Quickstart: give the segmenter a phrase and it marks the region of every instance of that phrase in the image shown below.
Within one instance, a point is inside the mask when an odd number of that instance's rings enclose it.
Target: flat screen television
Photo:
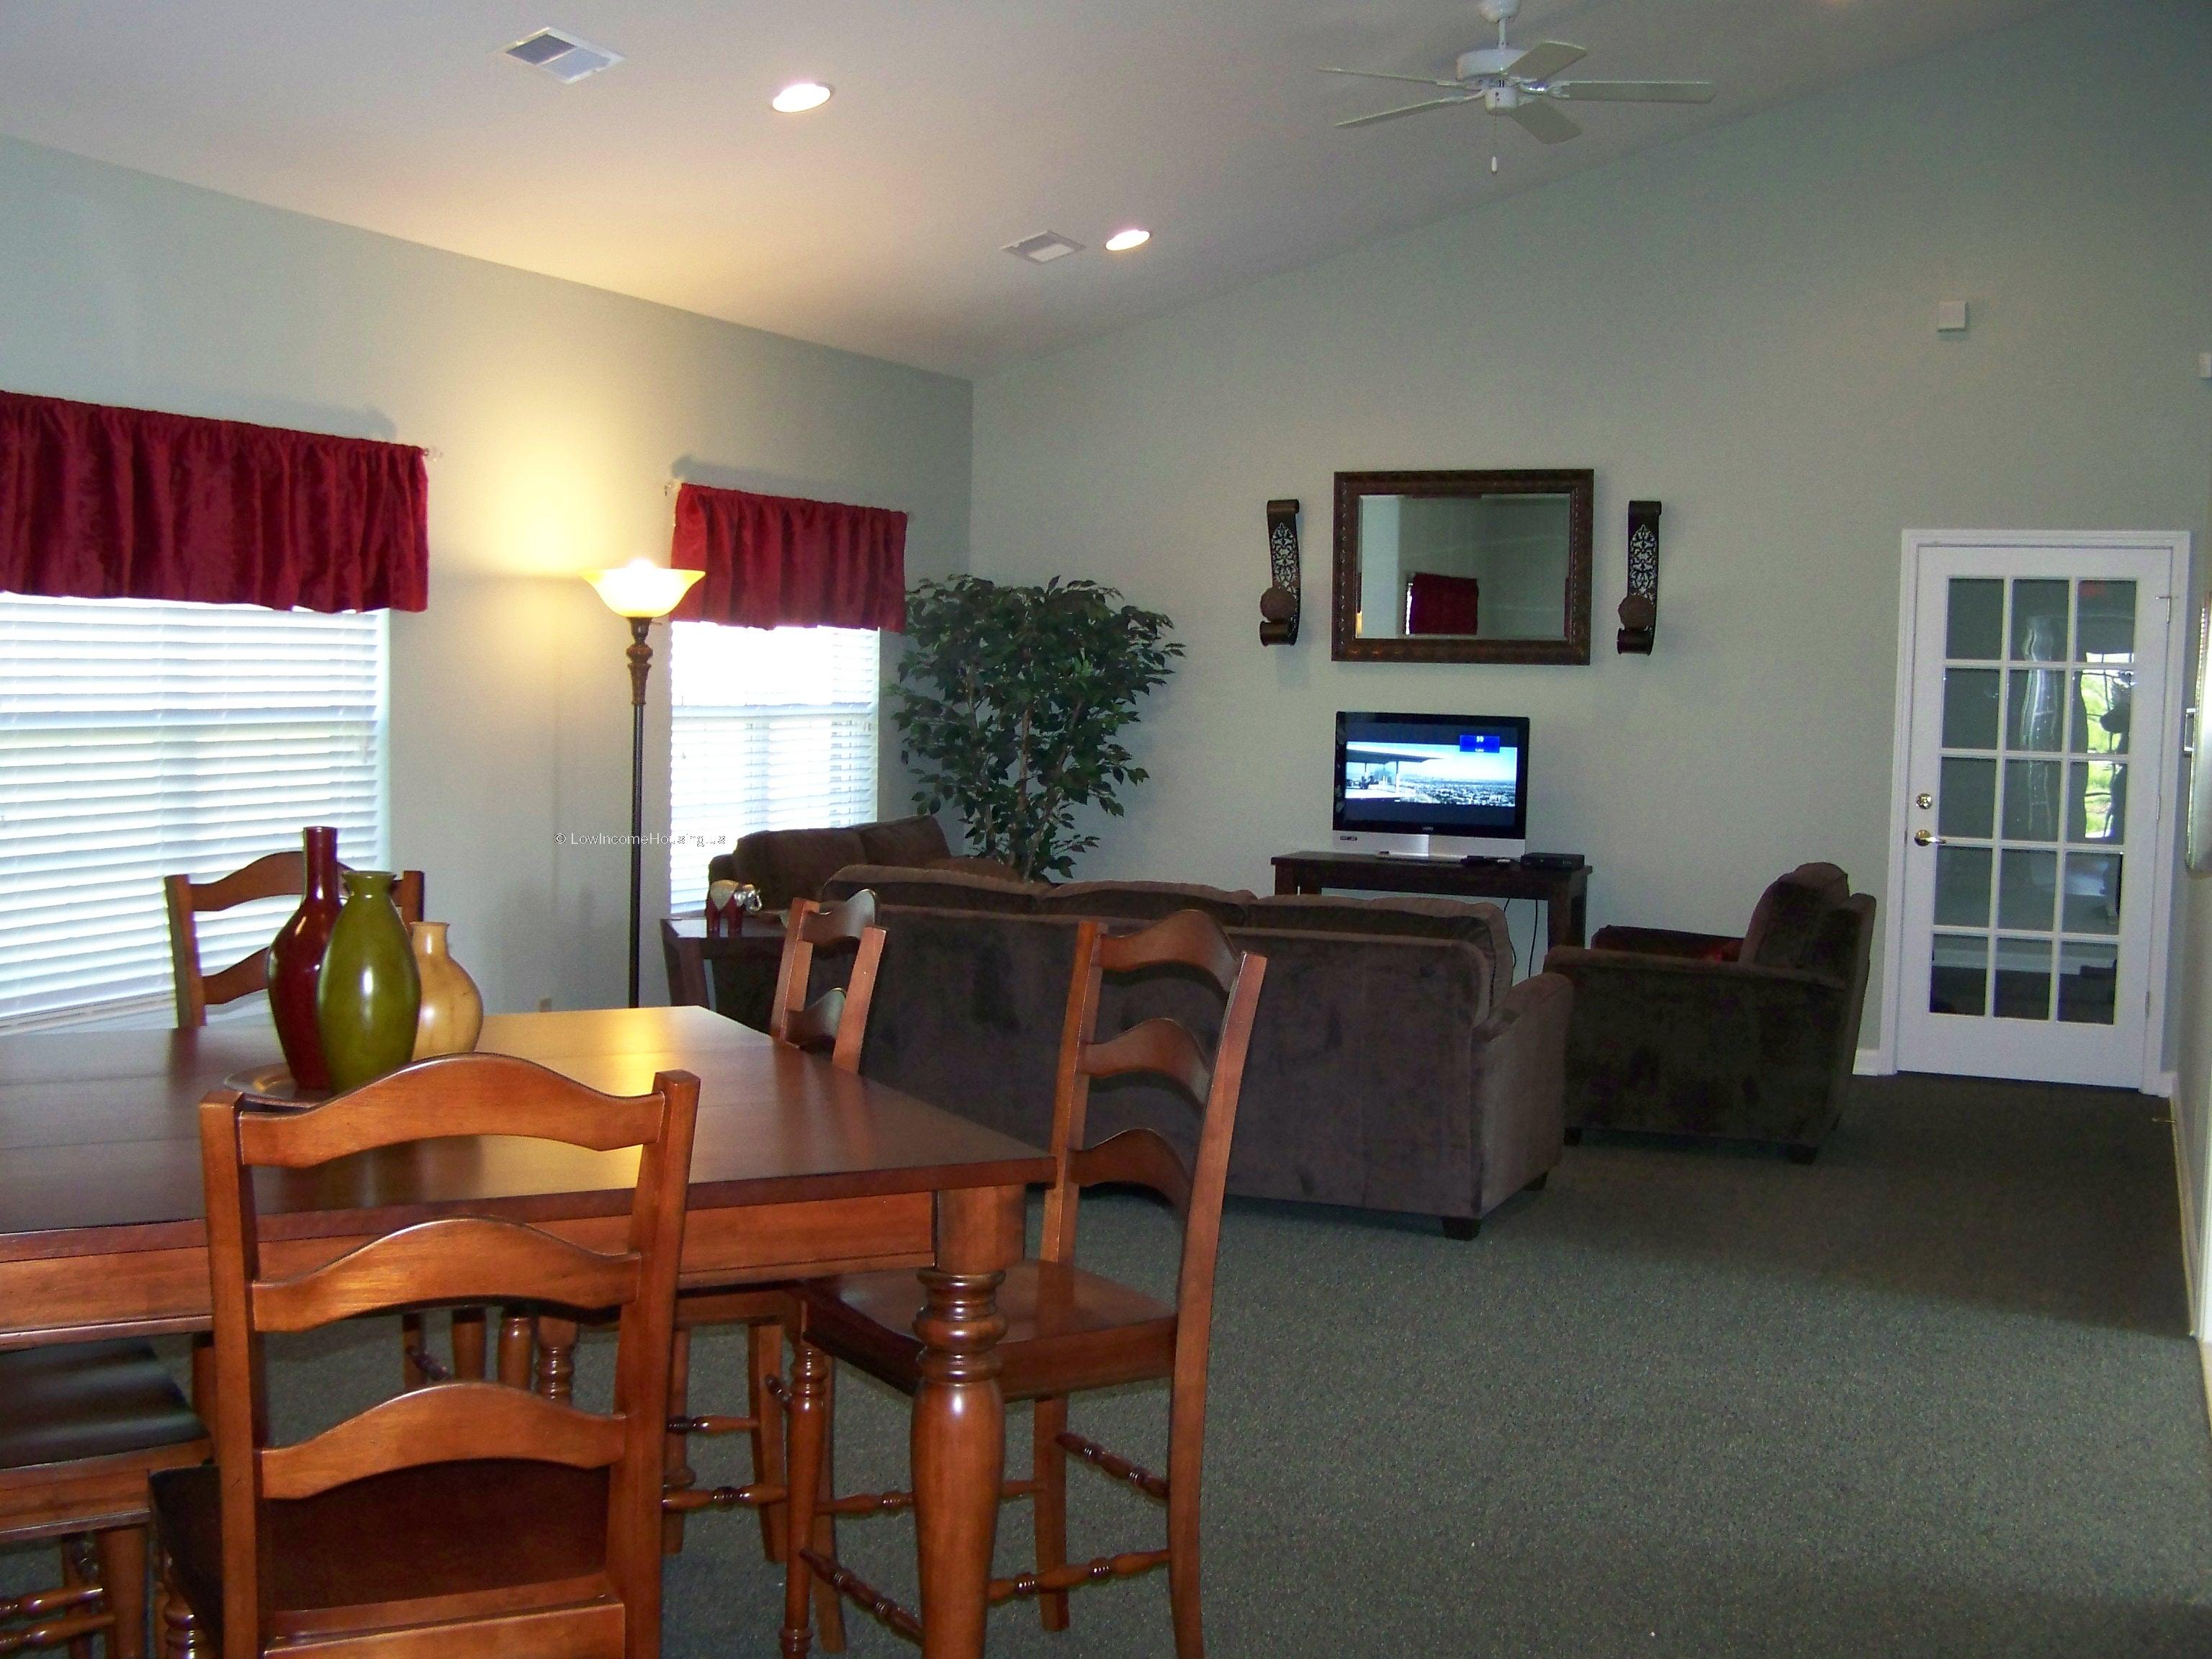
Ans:
[[[1337,715],[1332,823],[1335,846],[1344,850],[1428,856],[1519,856],[1525,851],[1531,722],[1525,717],[1342,712]]]

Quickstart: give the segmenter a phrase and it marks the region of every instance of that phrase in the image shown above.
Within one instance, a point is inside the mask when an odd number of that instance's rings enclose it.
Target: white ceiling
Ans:
[[[1417,90],[1313,73],[1322,64],[1442,75],[1458,50],[1493,39],[1469,0],[0,0],[0,131],[32,141],[408,239],[860,351],[969,376],[1808,92],[2040,11],[2052,0],[1528,0],[1514,43],[1559,37],[1590,49],[1575,73],[1595,78],[1708,78],[1722,88],[1709,107],[1578,106],[1584,137],[1549,149],[1478,110],[1447,109],[1359,131],[1334,131],[1332,120],[1391,106]],[[503,45],[549,24],[626,54],[628,62],[570,88],[497,54]],[[822,111],[787,118],[767,108],[775,89],[802,76],[830,81],[838,94]],[[1089,245],[1081,256],[1035,267],[999,250],[1048,228]],[[1109,256],[1098,244],[1128,222],[1156,233],[1142,252]]]

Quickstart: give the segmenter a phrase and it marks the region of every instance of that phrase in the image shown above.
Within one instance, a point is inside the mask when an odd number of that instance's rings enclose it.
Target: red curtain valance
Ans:
[[[739,626],[821,625],[902,632],[904,627],[903,554],[908,514],[891,510],[683,484],[677,498],[672,564],[706,573],[673,616]]]
[[[0,591],[58,597],[185,600],[333,611],[388,608],[419,611],[427,603],[427,475],[422,450],[400,445],[0,392]]]

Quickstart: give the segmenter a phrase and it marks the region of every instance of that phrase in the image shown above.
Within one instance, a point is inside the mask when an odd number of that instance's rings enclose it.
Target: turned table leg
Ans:
[[[927,1300],[914,1327],[926,1350],[920,1362],[922,1381],[912,1407],[911,1458],[916,1505],[924,1659],[980,1659],[1004,1459],[1004,1407],[995,1345],[1006,1328],[994,1298],[1005,1269],[1023,1249],[1024,1191],[1009,1188],[942,1192],[936,1200],[936,1266],[921,1273]]]

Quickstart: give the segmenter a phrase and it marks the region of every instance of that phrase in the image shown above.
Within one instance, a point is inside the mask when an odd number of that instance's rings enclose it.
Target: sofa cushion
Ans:
[[[1241,924],[1255,897],[1250,891],[1223,890],[1200,884],[1144,881],[1066,883],[1040,890],[1035,908],[1038,915],[1147,921],[1160,920],[1187,908],[1200,910],[1226,927]]]
[[[1473,945],[1486,957],[1492,985],[1502,990],[1514,982],[1516,954],[1504,915],[1498,906],[1488,902],[1414,896],[1367,897],[1328,895],[1279,895],[1255,899],[1247,912],[1247,926],[1260,928],[1454,940]]]
[[[927,860],[922,867],[933,871],[955,871],[1012,883],[1024,883],[1021,872],[1011,866],[995,859],[978,856],[948,856]]]
[[[954,869],[924,869],[857,863],[836,872],[823,885],[823,896],[829,900],[841,900],[864,888],[872,890],[880,904],[1000,914],[1030,914],[1035,908],[1036,896],[1046,890],[1041,885]]]
[[[950,855],[951,849],[939,821],[931,815],[918,815],[906,818],[864,824],[857,827],[864,849],[862,860],[872,865],[924,866]]]
[[[845,866],[866,861],[865,845],[857,829],[825,829],[760,831],[741,838],[733,850],[733,879],[750,882],[759,890],[765,908],[784,911],[796,897],[817,898],[829,878]]]
[[[1739,959],[1766,966],[1797,966],[1817,938],[1825,915],[1850,898],[1849,877],[1833,864],[1808,863],[1774,881],[1761,896],[1744,935]]]

